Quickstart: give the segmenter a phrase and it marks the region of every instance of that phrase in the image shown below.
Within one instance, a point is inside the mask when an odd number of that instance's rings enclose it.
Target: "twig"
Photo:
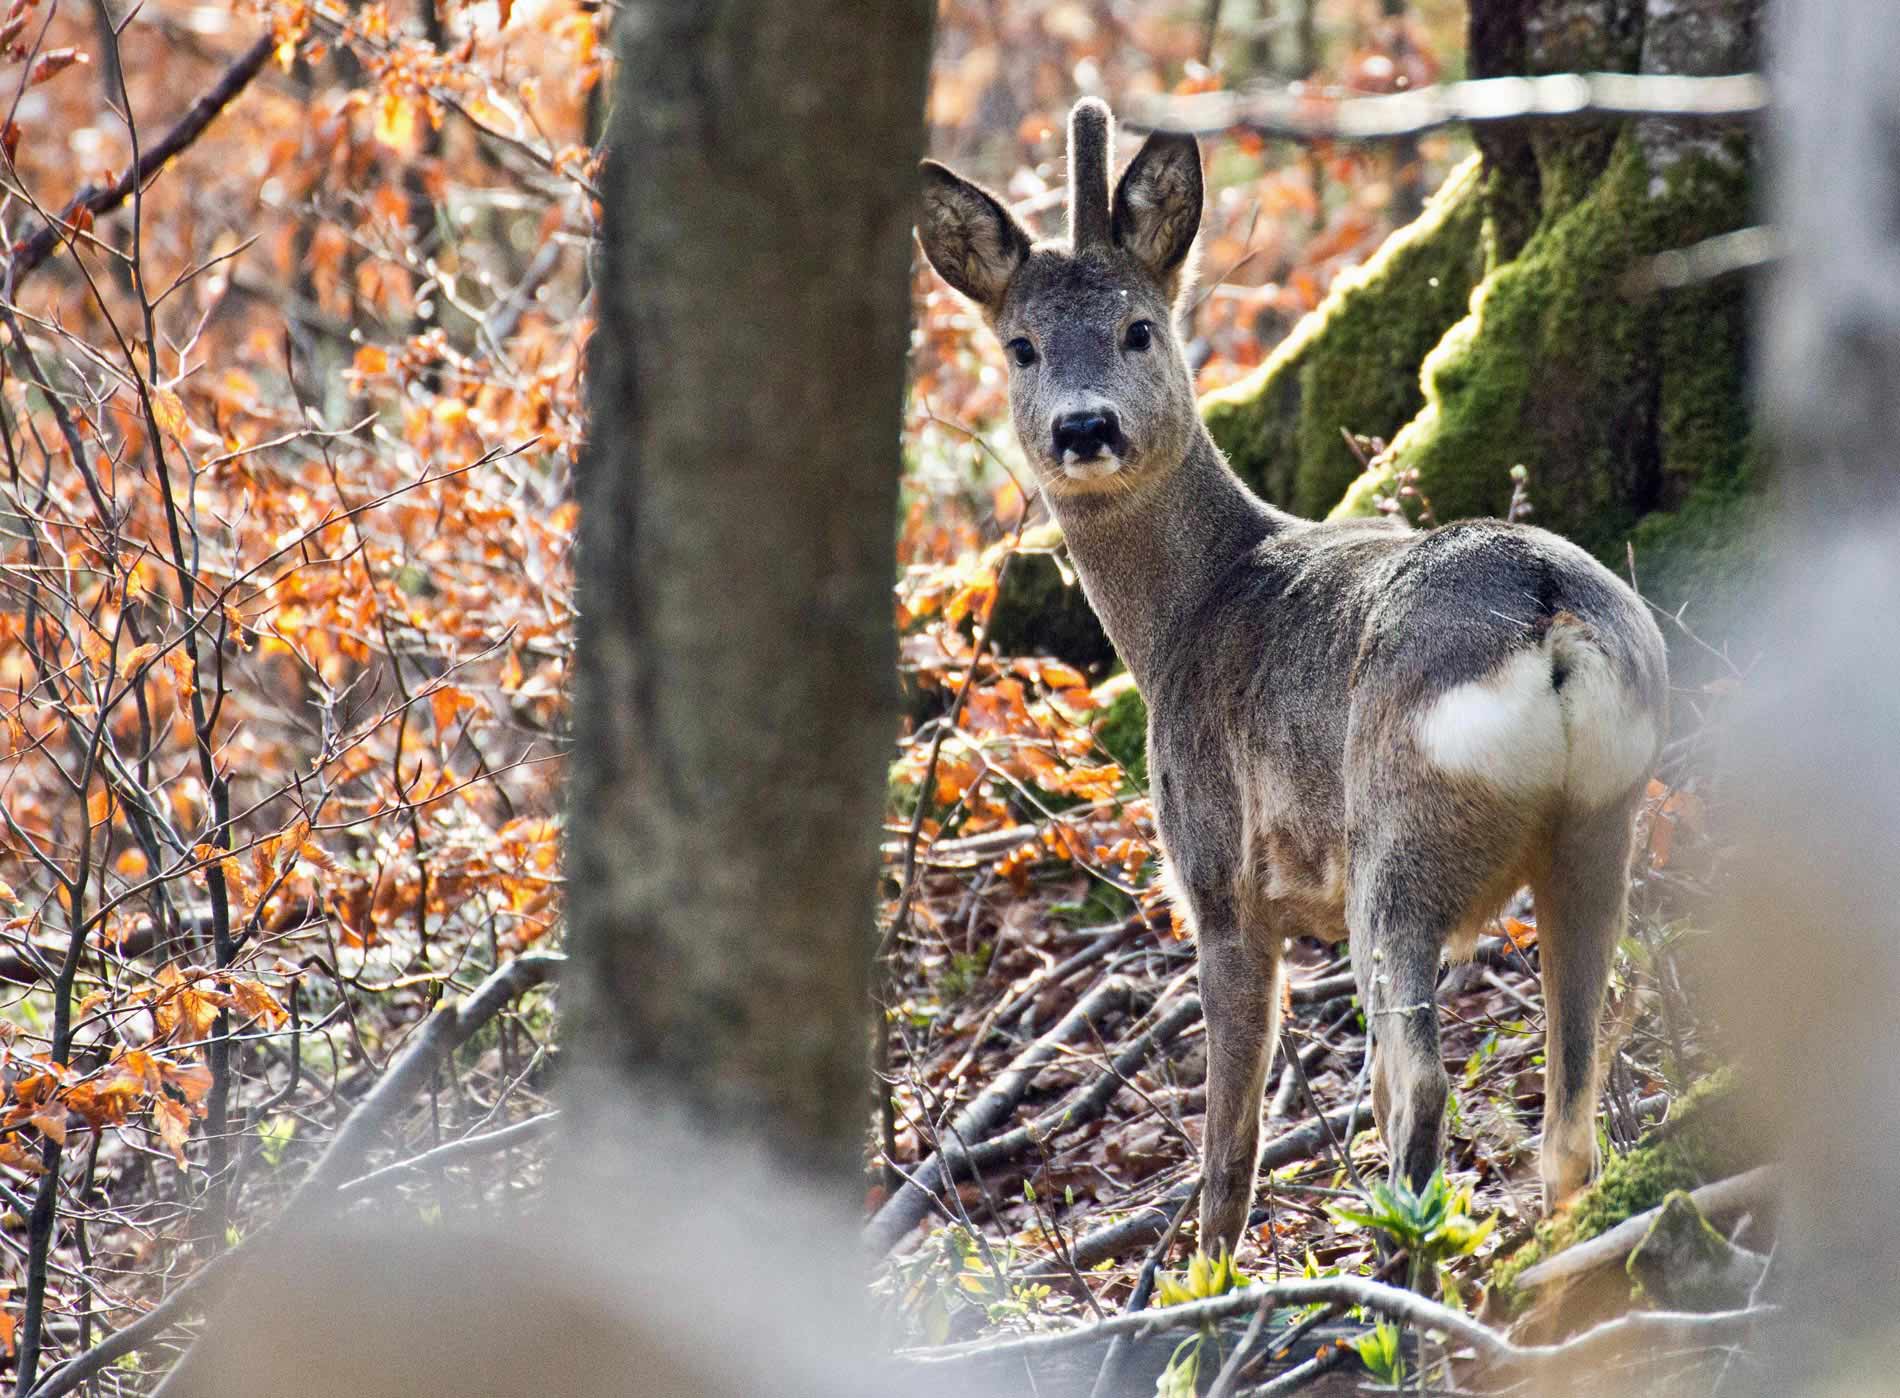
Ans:
[[[1204,1176],[1204,1171],[1197,1174],[1175,1211],[1165,1232],[1150,1253],[1139,1274],[1136,1285],[1123,1311],[1124,1316],[1140,1312],[1148,1305],[1160,1265],[1171,1248],[1185,1220],[1191,1211]],[[1118,1336],[1111,1341],[1091,1390],[1090,1398],[1108,1398],[1126,1347],[1126,1338]]]
[[[20,243],[7,263],[7,276],[13,288],[57,248],[82,211],[98,216],[119,206],[176,155],[191,144],[244,89],[268,61],[278,42],[274,36],[267,33],[235,60],[214,85],[195,102],[165,136],[141,154],[139,160],[110,185],[103,187],[88,185],[79,191],[59,214],[57,223],[46,227]]]
[[[1632,1312],[1554,1346],[1521,1346],[1461,1312],[1402,1288],[1357,1277],[1332,1277],[1250,1286],[1218,1297],[1111,1319],[1052,1334],[1026,1336],[1003,1341],[980,1341],[905,1352],[904,1358],[925,1368],[969,1359],[1056,1353],[1116,1336],[1138,1339],[1170,1331],[1217,1324],[1261,1307],[1303,1306],[1318,1303],[1362,1307],[1421,1329],[1437,1331],[1474,1350],[1482,1361],[1510,1368],[1539,1366],[1548,1363],[1583,1364],[1591,1357],[1641,1345],[1711,1346],[1721,1344],[1776,1310],[1772,1306],[1714,1313]]]
[[[545,1134],[560,1118],[559,1110],[550,1110],[505,1127],[451,1141],[410,1158],[381,1167],[343,1183],[337,1190],[338,1197],[354,1197],[417,1170],[435,1168],[506,1149]]]

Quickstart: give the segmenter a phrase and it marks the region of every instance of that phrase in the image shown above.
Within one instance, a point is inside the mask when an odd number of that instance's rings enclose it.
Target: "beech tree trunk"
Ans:
[[[932,8],[928,0],[638,1],[624,8],[615,43],[622,55],[605,180],[598,323],[590,352],[593,429],[580,480],[579,626],[567,843],[572,971],[566,978],[567,1054],[582,1070],[615,1069],[639,1099],[683,1105],[698,1130],[760,1141],[776,1159],[835,1181],[857,1172],[867,1100],[867,974],[882,780],[895,727],[892,549],[908,314],[907,285]],[[596,1078],[569,1105],[584,1130]]]

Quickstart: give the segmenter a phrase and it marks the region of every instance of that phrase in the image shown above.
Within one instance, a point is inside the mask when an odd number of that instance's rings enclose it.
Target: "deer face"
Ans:
[[[1009,369],[1013,425],[1046,490],[1056,494],[1127,491],[1178,464],[1189,447],[1196,418],[1192,380],[1173,321],[1191,280],[1189,264],[1203,200],[1198,147],[1192,136],[1152,134],[1108,200],[1109,127],[1106,107],[1091,100],[1077,105],[1071,124],[1071,237],[1037,245],[994,195],[929,161],[920,238],[928,259],[949,284],[975,304],[1003,345]]]

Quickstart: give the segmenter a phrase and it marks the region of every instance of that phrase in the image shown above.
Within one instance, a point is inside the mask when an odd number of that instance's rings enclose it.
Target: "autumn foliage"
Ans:
[[[0,28],[14,90],[4,138],[10,259],[0,320],[0,558],[7,596],[0,610],[0,910],[7,947],[0,1169],[40,1205],[14,1204],[27,1256],[9,1256],[3,1339],[41,1369],[158,1298],[164,1282],[268,1215],[278,1166],[317,1150],[429,1004],[550,933],[559,913],[557,754],[571,631],[569,471],[582,442],[581,382],[602,64],[600,12],[566,0],[399,11],[381,4],[149,5],[106,28],[107,10],[18,0]],[[517,1024],[500,1043],[457,1064],[431,1108],[391,1143],[416,1148],[532,1108],[545,1066]]]

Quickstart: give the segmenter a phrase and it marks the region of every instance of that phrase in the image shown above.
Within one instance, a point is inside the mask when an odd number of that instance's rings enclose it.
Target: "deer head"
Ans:
[[[1160,132],[1150,135],[1110,195],[1114,125],[1100,100],[1083,99],[1070,116],[1071,192],[1069,237],[1037,243],[995,195],[934,162],[924,164],[925,200],[919,235],[926,255],[943,279],[977,307],[1007,352],[1014,427],[1046,490],[1053,495],[1129,491],[1179,465],[1199,428],[1192,381],[1175,323],[1192,283],[1192,253],[1204,199],[1198,145],[1192,136]]]

